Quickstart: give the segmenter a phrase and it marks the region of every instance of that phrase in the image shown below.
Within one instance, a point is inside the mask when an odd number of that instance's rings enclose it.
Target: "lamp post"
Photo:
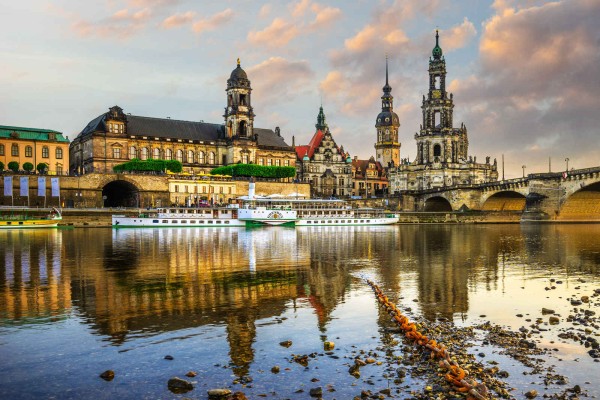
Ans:
[[[568,168],[570,158],[569,160],[569,158],[565,158],[566,165],[566,169],[567,173],[569,170],[569,166]]]
[[[525,177],[525,173],[526,165],[522,165],[523,173],[523,179]]]

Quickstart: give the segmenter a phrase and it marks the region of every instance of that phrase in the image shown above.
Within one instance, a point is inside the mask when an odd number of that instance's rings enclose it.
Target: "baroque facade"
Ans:
[[[446,65],[442,50],[439,44],[439,34],[436,30],[436,43],[429,61],[429,88],[427,96],[423,96],[422,109],[422,115],[423,121],[419,131],[414,135],[417,143],[417,157],[411,162],[407,159],[401,160],[400,165],[388,170],[388,176],[390,183],[390,194],[406,190],[422,190],[432,188],[468,184],[478,184],[497,180],[498,176],[496,159],[492,164],[488,156],[485,163],[477,163],[476,157],[468,155],[468,139],[466,126],[462,122],[459,128],[453,127],[453,94],[446,92]]]
[[[297,179],[301,182],[310,183],[311,194],[316,197],[343,197],[350,196],[352,192],[352,176],[351,159],[348,153],[344,152],[343,146],[338,146],[332,136],[326,121],[322,105],[317,118],[316,131],[308,145],[295,146],[296,156]]]
[[[24,170],[23,165],[26,163],[32,163],[34,173],[39,164],[46,164],[46,173],[49,175],[60,175],[67,174],[69,163],[69,140],[60,132],[44,129],[7,126],[0,126],[0,161],[7,169],[9,162],[18,162],[20,170]]]
[[[353,186],[352,195],[358,197],[362,197],[366,198],[378,196],[382,196],[387,193],[388,185],[388,181],[386,173],[386,168],[372,156],[367,160],[359,160],[356,156],[352,161],[352,170]]]
[[[183,165],[183,171],[192,174],[208,173],[212,168],[237,163],[252,163],[269,166],[295,166],[295,156],[293,148],[285,142],[278,127],[273,130],[254,127],[254,114],[251,101],[251,83],[238,60],[237,67],[233,70],[227,82],[226,93],[227,104],[224,113],[224,124],[219,124],[148,117],[125,114],[120,106],[115,106],[91,121],[72,142],[70,148],[70,172],[81,174],[92,172],[111,172],[114,166],[135,158],[143,160],[151,159],[179,160]]]

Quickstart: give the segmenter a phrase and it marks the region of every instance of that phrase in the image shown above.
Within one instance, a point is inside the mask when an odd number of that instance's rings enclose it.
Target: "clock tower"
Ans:
[[[383,94],[381,98],[382,102],[382,110],[377,117],[376,121],[377,139],[375,146],[376,152],[376,158],[384,167],[388,167],[398,166],[400,161],[400,149],[401,145],[398,138],[398,130],[400,125],[398,116],[393,110],[393,97],[391,94],[392,89],[388,82],[388,63],[386,58],[386,80],[383,89]]]
[[[446,74],[446,63],[439,42],[439,33],[436,29],[436,41],[429,63],[429,90],[427,96],[423,96],[422,110],[423,114],[423,121],[419,132],[414,135],[417,142],[417,164],[443,164],[456,163],[467,158],[468,147],[467,130],[463,123],[460,128],[453,128],[453,95],[448,93],[445,86]]]

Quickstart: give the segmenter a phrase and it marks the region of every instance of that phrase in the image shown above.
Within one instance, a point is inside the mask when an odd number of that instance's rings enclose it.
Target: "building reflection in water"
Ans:
[[[75,310],[97,332],[118,346],[141,333],[146,336],[210,325],[224,325],[234,374],[245,377],[254,358],[253,344],[257,336],[256,321],[280,316],[299,304],[314,309],[319,334],[324,338],[333,313],[356,288],[355,271],[373,273],[394,302],[418,299],[417,308],[427,319],[460,317],[469,311],[469,292],[501,290],[507,270],[521,274],[541,273],[550,268],[567,273],[600,274],[600,226],[548,225],[523,226],[515,225],[481,226],[438,225],[432,226],[403,225],[388,227],[326,227],[241,229],[235,228],[209,229],[159,229],[0,231],[0,315],[2,324],[40,323],[68,315]],[[380,322],[389,317],[385,314],[379,314]]]

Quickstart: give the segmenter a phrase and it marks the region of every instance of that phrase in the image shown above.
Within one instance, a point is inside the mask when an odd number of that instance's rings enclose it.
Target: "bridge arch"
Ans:
[[[575,221],[580,220],[600,220],[600,181],[586,186],[585,186],[575,192],[567,198],[565,202],[561,205],[558,217],[559,220],[571,220]]]
[[[102,187],[103,205],[105,207],[139,207],[139,190],[133,183],[123,180],[116,180],[107,183]]]
[[[526,204],[526,196],[518,192],[510,190],[497,192],[487,198],[483,203],[481,207],[482,211],[524,211]]]
[[[450,203],[446,198],[439,196],[434,196],[426,199],[424,206],[424,212],[449,212],[453,211],[452,207]]]

